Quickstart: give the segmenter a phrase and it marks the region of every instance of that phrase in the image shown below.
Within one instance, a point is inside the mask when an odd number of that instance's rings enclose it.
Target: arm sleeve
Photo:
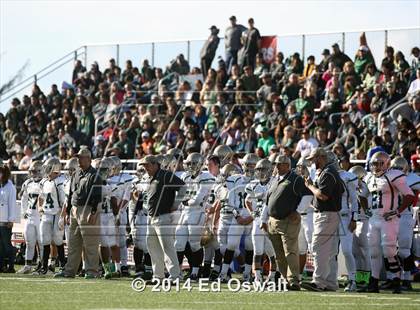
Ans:
[[[17,222],[18,218],[18,212],[16,204],[16,190],[15,186],[11,183],[8,200],[8,222]]]
[[[349,204],[350,210],[351,212],[356,213],[358,212],[358,204],[357,191],[358,181],[356,178],[355,180],[351,180],[347,185],[347,188],[349,192]]]

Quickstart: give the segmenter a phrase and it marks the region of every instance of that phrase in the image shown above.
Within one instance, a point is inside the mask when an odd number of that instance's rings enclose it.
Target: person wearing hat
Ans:
[[[212,67],[211,66],[212,62],[215,56],[216,51],[218,47],[220,39],[218,38],[219,29],[214,25],[210,27],[211,34],[204,44],[200,52],[200,57],[201,69],[204,79],[206,78],[208,70]]]
[[[330,61],[330,53],[329,49],[324,49],[322,53],[321,54],[323,57],[318,66],[319,70],[323,73],[328,70],[328,68]]]
[[[297,159],[300,157],[305,157],[309,155],[311,151],[318,147],[318,141],[314,138],[312,137],[308,128],[304,128],[306,129],[303,129],[301,134],[302,138],[298,141],[295,151],[293,155],[294,158]]]
[[[332,54],[330,57],[329,61],[334,63],[335,66],[340,68],[342,70],[345,63],[350,61],[351,63],[352,61],[346,54],[341,51],[339,45],[336,43],[335,42],[332,46],[332,50],[333,50]]]
[[[276,158],[275,163],[277,170],[277,176],[272,182],[267,194],[267,204],[263,213],[261,228],[267,232],[272,243],[276,254],[276,260],[282,275],[289,280],[288,290],[300,290],[299,277],[300,272],[299,263],[299,256],[298,239],[301,222],[301,218],[299,213],[303,212],[303,208],[309,204],[312,199],[312,194],[306,186],[303,178],[295,173],[291,166],[291,159],[285,155],[280,155]]]
[[[370,50],[367,45],[361,45],[358,50],[356,55],[354,64],[355,70],[355,72],[359,75],[364,74],[366,67],[370,64],[374,64],[374,59],[372,54]]]
[[[313,291],[319,291],[330,290],[334,291],[338,289],[337,275],[338,269],[337,260],[339,240],[338,232],[340,220],[341,201],[344,190],[340,177],[333,163],[328,162],[327,153],[323,148],[318,147],[312,150],[308,158],[315,165],[318,172],[314,182],[309,178],[305,178],[305,186],[312,192],[314,197],[313,206],[315,210],[314,217],[314,230],[312,244],[312,251],[314,259],[314,271],[313,278],[311,283],[302,283],[303,288]]]
[[[225,56],[225,61],[227,68],[229,76],[230,75],[232,66],[238,64],[238,51],[241,49],[242,45],[241,41],[242,33],[248,29],[244,25],[238,24],[235,16],[231,16],[229,19],[231,24],[230,26],[226,28],[224,38],[226,55]]]
[[[65,210],[66,221],[70,222],[68,238],[68,260],[63,270],[55,275],[55,277],[63,277],[74,278],[79,268],[81,260],[82,249],[83,249],[86,272],[85,278],[90,279],[98,276],[98,263],[99,259],[98,252],[100,232],[99,219],[97,206],[102,201],[102,194],[101,187],[103,181],[97,171],[91,164],[91,151],[87,148],[81,148],[77,154],[79,167],[71,177],[69,194],[67,199],[66,212]]]
[[[180,203],[185,193],[185,183],[179,178],[171,172],[160,168],[160,164],[154,155],[147,155],[140,160],[138,164],[143,166],[149,176],[146,193],[148,208],[148,223],[146,237],[147,247],[149,251],[152,263],[153,275],[154,279],[161,280],[165,278],[165,264],[170,276],[171,281],[180,277],[180,270],[177,254],[175,247],[175,228],[177,223],[173,223],[173,212],[177,210]]]

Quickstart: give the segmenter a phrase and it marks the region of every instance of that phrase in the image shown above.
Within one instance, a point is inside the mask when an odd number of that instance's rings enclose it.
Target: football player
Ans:
[[[313,213],[314,209],[311,207],[312,199],[302,199],[302,207],[297,210],[301,216],[301,226],[298,238],[299,251],[300,257],[299,256],[300,264],[300,276],[302,277],[306,263],[307,257],[307,252],[312,253],[312,236],[314,228],[313,219]],[[306,160],[301,157],[297,164],[296,169],[296,173],[301,176],[305,179],[310,177],[309,169],[310,163]]]
[[[23,183],[20,195],[21,197],[21,205],[23,210],[25,210],[24,217],[26,219],[24,231],[24,236],[26,245],[25,256],[25,266],[17,273],[27,274],[32,272],[32,260],[34,256],[36,244],[39,248],[38,254],[39,252],[38,258],[43,257],[43,247],[41,246],[40,235],[40,217],[37,206],[37,199],[41,192],[40,182],[42,178],[42,161],[33,161],[29,169],[29,174],[30,178]]]
[[[146,197],[147,187],[149,177],[145,171],[143,165],[137,165],[136,172],[136,179],[133,183],[132,196],[129,206],[129,218],[132,229],[134,247],[133,254],[136,271],[136,277],[140,276],[145,280],[152,280],[152,270],[150,254],[149,255],[146,243],[147,221],[147,195]],[[141,273],[142,262],[144,267],[144,272]]]
[[[342,169],[338,162],[336,155],[332,152],[328,152],[328,156],[329,162],[333,163],[336,168],[343,183],[345,191],[342,196],[342,203],[340,213],[341,222],[339,226],[339,231],[340,247],[345,260],[346,267],[348,275],[348,282],[344,290],[346,292],[354,292],[357,288],[355,279],[356,273],[356,266],[355,259],[353,255],[353,233],[356,227],[356,218],[358,210],[357,190],[358,184],[357,176],[349,172]]]
[[[39,272],[41,274],[46,274],[48,271],[48,261],[50,254],[50,246],[53,242],[57,249],[59,262],[61,267],[64,267],[65,263],[64,245],[63,244],[64,229],[59,229],[59,220],[65,198],[64,187],[62,182],[62,178],[58,178],[61,172],[61,164],[58,158],[51,158],[46,161],[44,165],[44,173],[45,177],[40,181],[41,192],[38,198],[38,206],[42,214],[40,228],[40,235],[41,243],[43,247],[42,268]]]
[[[203,250],[200,243],[205,219],[204,204],[216,179],[208,172],[201,172],[204,163],[204,159],[202,155],[198,153],[190,153],[183,164],[187,171],[181,177],[187,186],[187,190],[185,199],[182,203],[181,217],[176,228],[176,235],[175,246],[177,251],[179,264],[182,266],[185,248],[188,240],[191,250],[190,260],[191,258],[192,268],[190,276],[191,280],[198,281],[198,276],[199,268],[203,260]]]
[[[390,158],[388,154],[384,152],[377,152],[372,157],[369,164],[371,173],[367,175],[365,179],[369,190],[371,194],[372,206],[372,216],[369,220],[369,228],[368,237],[370,250],[372,274],[368,286],[360,291],[375,292],[379,292],[379,286],[378,286],[380,271],[382,267],[382,252],[385,260],[385,269],[392,274],[393,287],[393,293],[400,293],[400,272],[401,268],[397,253],[397,239],[399,228],[399,218],[401,213],[409,206],[413,203],[415,197],[412,191],[407,184],[406,177],[404,173],[398,170],[390,169]],[[399,204],[399,196],[401,196],[401,203]]]
[[[399,221],[398,242],[398,255],[402,264],[402,283],[401,288],[404,290],[412,290],[411,279],[411,270],[415,267],[414,262],[414,258],[411,252],[413,237],[413,233],[415,222],[413,215],[413,209],[410,204],[402,213]],[[402,171],[406,176],[406,180],[408,185],[416,195],[420,192],[420,176],[414,173],[409,173],[409,164],[405,158],[398,156],[391,161],[391,169]]]
[[[272,175],[272,163],[267,159],[262,159],[257,162],[255,169],[255,175],[256,179],[247,184],[245,189],[247,194],[246,199],[246,206],[251,214],[252,228],[251,237],[252,235],[253,255],[253,261],[255,273],[255,282],[263,282],[261,261],[264,253],[270,258],[270,269],[269,280],[274,281],[277,267],[274,248],[271,241],[266,233],[261,228],[263,212],[268,212],[266,206],[266,198]],[[264,217],[268,217],[267,213]]]
[[[127,209],[128,203],[130,199],[130,195],[132,186],[132,182],[134,178],[130,175],[122,172],[122,162],[118,156],[111,156],[110,158],[113,162],[113,167],[112,176],[108,179],[108,183],[113,187],[113,192],[117,192],[118,196],[116,197],[119,211],[117,218],[118,229],[117,232],[117,241],[120,248],[121,268],[121,276],[129,276],[128,263],[127,261],[128,257],[127,246],[126,239],[127,241],[128,217],[128,213]]]
[[[353,254],[355,258],[356,266],[356,284],[367,285],[369,281],[371,268],[370,259],[368,239],[367,237],[369,224],[369,218],[371,214],[369,202],[370,193],[364,180],[367,173],[365,169],[361,166],[354,166],[349,171],[358,177],[358,211],[356,224],[356,228],[353,235]]]
[[[253,249],[251,235],[252,226],[248,220],[248,212],[245,206],[246,193],[245,186],[250,183],[254,176],[254,170],[259,158],[254,154],[246,154],[241,162],[243,167],[244,175],[233,175],[231,178],[234,184],[233,190],[235,195],[235,207],[233,211],[233,219],[230,225],[228,233],[228,238],[226,248],[224,255],[222,269],[220,274],[220,278],[225,281],[227,280],[227,273],[234,257],[235,251],[238,250],[242,235],[245,235],[245,265],[243,273],[243,281],[250,281],[253,258]]]

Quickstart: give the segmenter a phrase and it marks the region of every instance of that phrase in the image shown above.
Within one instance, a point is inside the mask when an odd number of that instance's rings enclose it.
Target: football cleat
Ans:
[[[242,282],[249,282],[251,281],[251,277],[250,273],[243,273],[242,280]]]
[[[32,272],[32,267],[28,265],[26,265],[20,269],[17,273],[20,274],[28,274]]]
[[[401,286],[401,290],[408,291],[412,291],[413,289],[411,283],[411,281],[409,280],[403,280]]]
[[[386,290],[392,289],[392,287],[393,283],[391,279],[388,279],[378,288]]]
[[[347,284],[345,288],[344,287],[344,292],[355,292],[357,290],[357,286],[355,281],[351,280],[347,283]]]
[[[198,275],[192,273],[189,277],[189,279],[192,281],[190,282],[194,282],[198,283],[199,279]]]
[[[48,267],[48,270],[52,272],[53,273],[55,273],[55,263],[52,264],[51,263]]]
[[[128,267],[129,266],[121,266],[121,276],[124,277],[130,277],[130,273]]]
[[[320,287],[318,287],[315,283],[311,282],[310,283],[304,282],[301,284],[302,288],[303,288],[309,291],[320,292],[324,291],[324,289]]]
[[[211,281],[217,281],[218,277],[219,277],[219,273],[215,270],[212,270],[210,274],[209,279]]]
[[[393,289],[392,293],[395,294],[401,294],[401,288],[400,279],[398,278],[394,278],[392,281],[392,289]]]
[[[379,288],[378,279],[371,277],[368,285],[362,288],[357,290],[357,292],[364,293],[379,293]]]

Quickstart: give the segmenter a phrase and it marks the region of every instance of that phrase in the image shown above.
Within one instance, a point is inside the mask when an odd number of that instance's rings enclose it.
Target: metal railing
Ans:
[[[110,58],[115,58],[117,64],[121,65],[122,61],[130,59],[135,66],[140,63],[140,59],[148,59],[153,67],[164,67],[180,53],[184,54],[191,67],[200,67],[200,51],[205,41],[204,39],[194,40],[160,41],[150,42],[129,42],[94,44],[87,44],[76,49],[17,84],[0,98],[0,103],[10,99],[14,96],[19,94],[35,83],[39,83],[41,79],[54,72],[75,59],[82,59],[85,66],[94,61],[98,62],[100,68],[106,67]],[[277,35],[277,51],[282,51],[286,57],[298,51],[305,62],[305,56],[314,55],[318,60],[323,49],[328,48],[334,43],[338,43],[343,51],[353,58],[359,46],[359,37],[362,32],[366,33],[367,41],[377,64],[380,64],[385,46],[390,45],[401,51],[408,57],[412,47],[420,42],[420,26],[410,28],[388,29],[377,29],[343,32],[309,33],[303,34],[283,34]],[[216,55],[225,56],[224,38],[221,38]],[[62,81],[67,80],[72,72],[66,72],[59,77]]]

